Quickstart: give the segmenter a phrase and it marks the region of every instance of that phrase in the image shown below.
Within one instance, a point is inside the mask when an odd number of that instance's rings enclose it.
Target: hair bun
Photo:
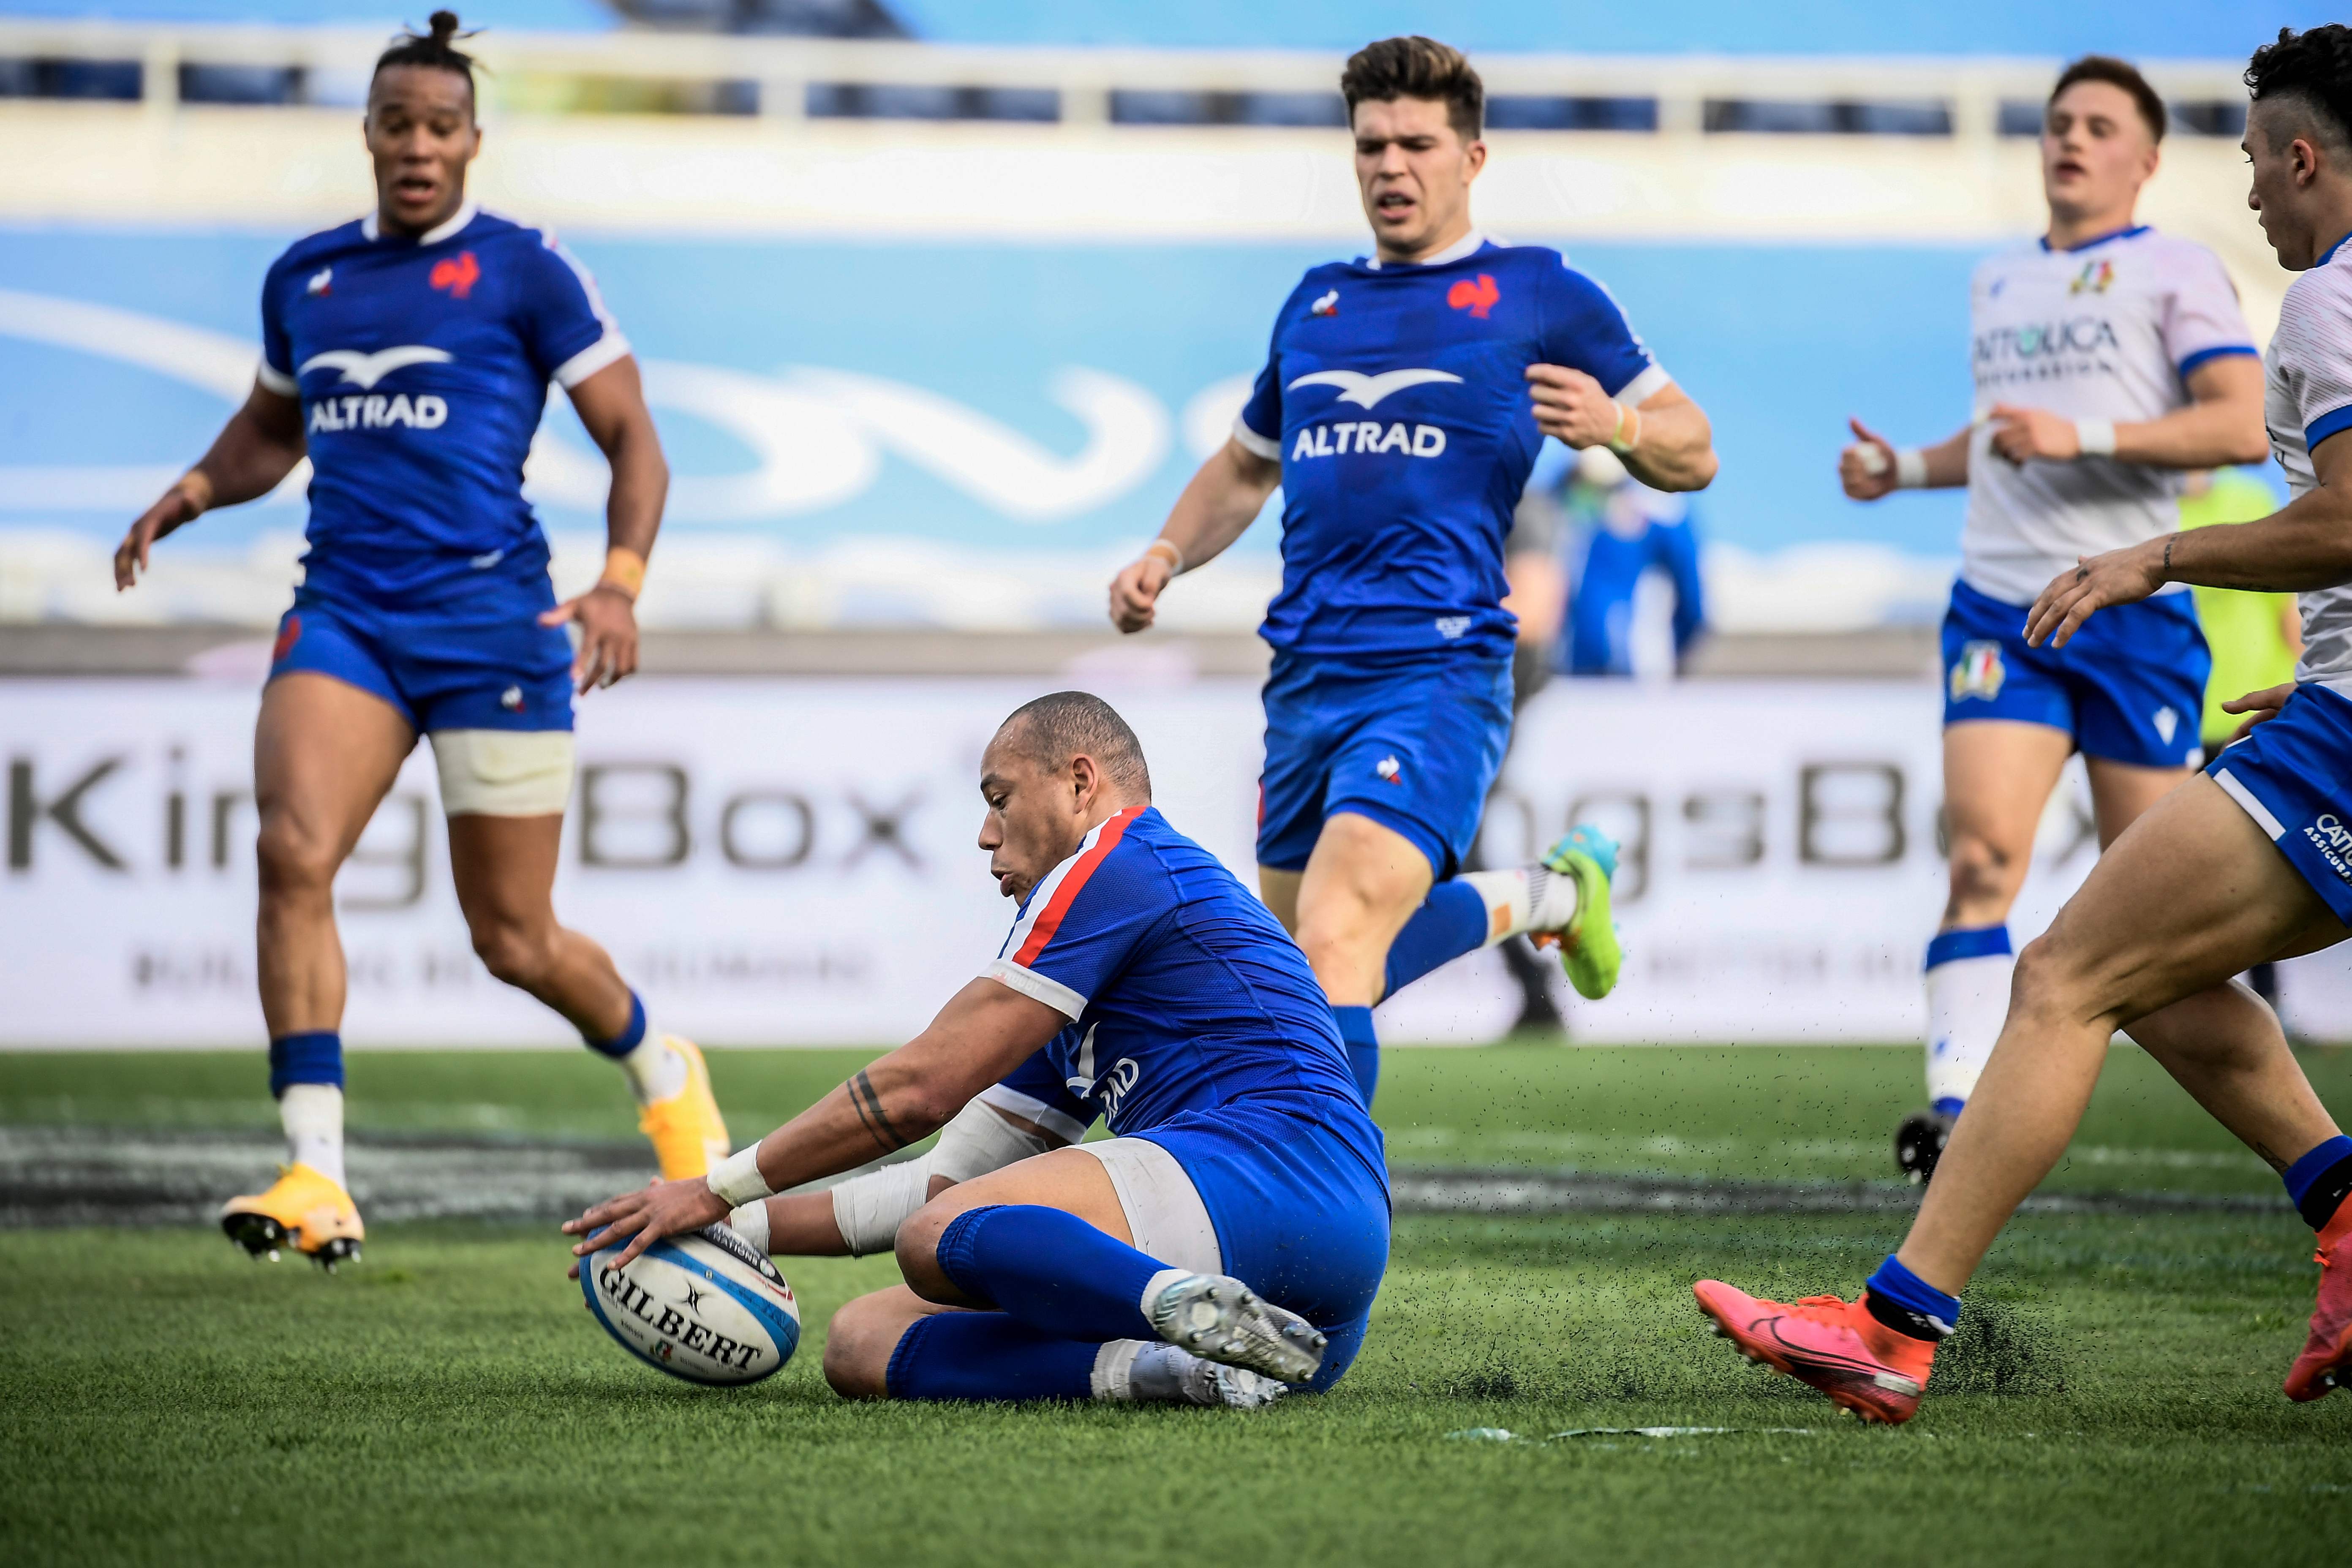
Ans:
[[[455,12],[444,9],[432,13],[428,22],[432,42],[446,45],[458,35],[460,25],[459,18]]]

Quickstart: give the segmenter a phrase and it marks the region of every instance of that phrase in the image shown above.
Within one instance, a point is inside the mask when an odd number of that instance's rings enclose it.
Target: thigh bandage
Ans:
[[[575,739],[570,731],[520,731],[479,729],[435,731],[429,737],[435,752],[445,816],[475,815],[518,817],[562,815],[567,807],[574,772]]]
[[[1104,1164],[1127,1218],[1135,1248],[1170,1267],[1206,1275],[1226,1271],[1214,1226],[1192,1179],[1172,1153],[1159,1144],[1139,1138],[1121,1137],[1077,1146]]]

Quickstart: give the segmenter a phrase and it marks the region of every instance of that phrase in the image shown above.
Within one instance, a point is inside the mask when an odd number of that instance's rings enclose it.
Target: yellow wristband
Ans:
[[[634,551],[620,547],[611,547],[603,572],[596,586],[616,588],[634,602],[641,594],[646,569],[645,558]]]
[[[213,503],[215,492],[208,475],[199,468],[192,468],[183,475],[173,487],[191,501],[198,512],[209,510]]]
[[[1612,451],[1621,456],[1631,453],[1638,447],[1642,433],[1641,417],[1637,409],[1618,403],[1616,426],[1607,445]],[[1630,439],[1623,438],[1623,434],[1628,414],[1633,417],[1633,434]]]
[[[1180,548],[1165,537],[1159,537],[1147,546],[1145,555],[1163,552],[1170,564],[1171,575],[1182,574],[1185,564],[1183,556]]]

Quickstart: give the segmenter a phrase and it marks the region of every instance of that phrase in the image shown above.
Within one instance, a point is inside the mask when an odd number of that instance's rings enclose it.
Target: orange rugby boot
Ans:
[[[1808,1297],[1792,1305],[1754,1298],[1717,1280],[1701,1280],[1693,1289],[1700,1308],[1747,1357],[1810,1384],[1866,1422],[1899,1424],[1912,1418],[1929,1379],[1935,1344],[1897,1332],[1874,1319],[1862,1297],[1850,1303],[1833,1295]]]
[[[717,1104],[703,1056],[692,1042],[677,1035],[663,1036],[666,1045],[683,1058],[688,1068],[687,1081],[677,1093],[642,1107],[639,1128],[652,1141],[664,1180],[678,1180],[707,1175],[711,1166],[731,1153],[727,1130]]]
[[[345,1188],[310,1165],[299,1163],[282,1167],[278,1180],[263,1193],[233,1197],[223,1207],[220,1223],[226,1236],[257,1259],[277,1260],[281,1248],[291,1247],[331,1273],[340,1263],[358,1259],[365,1234],[359,1212]]]
[[[2347,1201],[2319,1235],[2315,1257],[2322,1271],[2305,1346],[2292,1366],[2283,1387],[2290,1399],[2302,1403],[2319,1399],[2339,1385],[2339,1381],[2352,1384],[2352,1201]]]

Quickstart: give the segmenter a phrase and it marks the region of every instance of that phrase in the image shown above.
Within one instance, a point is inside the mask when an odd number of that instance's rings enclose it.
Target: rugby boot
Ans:
[[[1895,1134],[1895,1155],[1899,1172],[1914,1185],[1923,1185],[1930,1181],[1947,1145],[1956,1118],[1932,1108],[1912,1113],[1900,1123]]]
[[[679,1036],[664,1036],[664,1043],[688,1064],[687,1081],[677,1093],[642,1107],[638,1126],[653,1143],[664,1180],[681,1180],[707,1175],[711,1166],[732,1152],[724,1121],[714,1097],[704,1057],[692,1042]]]
[[[1714,1321],[1717,1334],[1730,1339],[1746,1357],[1806,1383],[1866,1422],[1899,1424],[1912,1418],[1929,1379],[1935,1345],[1900,1333],[1873,1318],[1863,1297],[1850,1303],[1833,1295],[1808,1297],[1792,1305],[1753,1298],[1717,1280],[1702,1280],[1693,1288],[1700,1308]]]
[[[1235,1278],[1167,1271],[1154,1279],[1146,1317],[1163,1340],[1208,1361],[1256,1373],[1283,1383],[1306,1383],[1320,1367],[1327,1337],[1298,1316],[1263,1300]]]
[[[1578,994],[1592,1001],[1610,995],[1618,980],[1623,956],[1611,910],[1611,886],[1618,862],[1619,847],[1615,840],[1590,824],[1581,824],[1556,843],[1540,861],[1546,871],[1570,879],[1577,891],[1575,913],[1561,925],[1531,929],[1529,938],[1538,948],[1558,944],[1563,967]]]
[[[2294,1363],[2283,1387],[2290,1399],[2303,1403],[2321,1398],[2342,1383],[2352,1384],[2352,1202],[2346,1202],[2319,1235],[2315,1257],[2322,1272],[2305,1346]]]
[[[278,1260],[282,1248],[292,1247],[331,1274],[340,1263],[358,1259],[365,1233],[362,1219],[346,1189],[305,1163],[281,1166],[278,1179],[263,1193],[232,1197],[221,1210],[221,1225],[226,1236],[257,1259]]]

